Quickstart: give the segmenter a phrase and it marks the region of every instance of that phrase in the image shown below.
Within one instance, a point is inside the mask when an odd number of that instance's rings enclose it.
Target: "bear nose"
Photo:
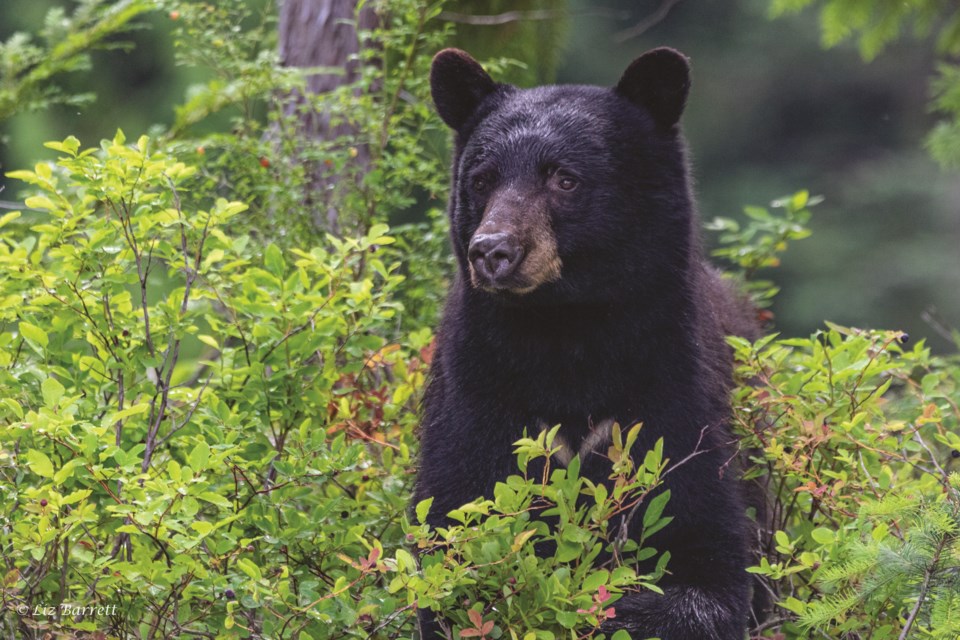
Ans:
[[[489,283],[495,284],[512,274],[523,258],[523,249],[519,242],[514,235],[502,232],[488,234],[478,234],[473,237],[468,247],[468,259],[478,275]]]

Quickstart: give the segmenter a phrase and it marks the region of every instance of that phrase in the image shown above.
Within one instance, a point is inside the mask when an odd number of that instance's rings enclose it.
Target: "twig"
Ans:
[[[666,18],[671,9],[680,1],[678,0],[663,0],[658,9],[638,23],[634,26],[616,33],[613,37],[615,42],[621,43],[641,35]]]
[[[750,633],[751,637],[757,635],[763,631],[789,622],[793,622],[795,618],[791,616],[785,616],[766,620],[766,621],[750,629]]]
[[[160,448],[174,434],[189,423],[193,415],[197,409],[202,399],[202,397],[212,378],[212,372],[207,378],[199,391],[196,399],[182,420],[179,425],[175,425],[161,438],[157,441],[156,448]]]
[[[402,614],[416,608],[416,603],[413,603],[400,608],[395,611],[384,618],[382,622],[375,627],[368,633],[367,640],[371,640],[377,632],[385,628],[391,624]]]
[[[935,332],[949,342],[955,342],[956,338],[946,324],[939,316],[936,308],[931,307],[921,312],[921,317],[928,326],[932,328]]]
[[[476,26],[496,26],[521,21],[539,21],[557,19],[565,17],[586,17],[590,16],[603,17],[611,17],[619,19],[625,19],[629,17],[629,12],[604,9],[595,9],[576,12],[566,12],[547,10],[519,11],[512,11],[491,15],[475,15],[444,11],[439,14],[439,18],[445,21]]]
[[[906,640],[924,602],[934,573],[939,563],[941,554],[951,539],[951,536],[944,535],[938,544],[934,555],[924,573],[924,579],[917,597],[917,601],[910,613],[899,636],[898,640]]]
[[[639,508],[645,504],[645,499],[652,491],[654,487],[644,492],[632,507],[627,517],[621,520],[619,530],[615,540],[615,555],[619,555],[619,550],[627,540],[629,533],[629,525],[633,520],[636,515]],[[660,475],[658,485],[662,484],[662,481],[669,473],[685,464],[695,457],[711,450],[707,449],[699,449],[706,433],[711,427],[711,425],[705,425],[701,430],[696,444],[690,454],[668,468]]]

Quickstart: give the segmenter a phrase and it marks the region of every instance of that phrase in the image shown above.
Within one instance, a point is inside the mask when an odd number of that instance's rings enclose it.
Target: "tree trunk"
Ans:
[[[280,57],[282,66],[299,68],[320,67],[343,69],[343,74],[321,73],[308,75],[305,94],[295,91],[284,97],[284,114],[299,119],[299,133],[307,144],[313,140],[331,140],[357,133],[349,124],[331,125],[330,113],[309,108],[308,95],[325,93],[358,80],[360,63],[354,58],[362,46],[371,46],[358,40],[357,28],[367,30],[377,27],[378,17],[369,4],[356,14],[357,0],[282,0],[280,7],[279,34]],[[339,213],[332,199],[334,187],[340,177],[331,172],[322,162],[311,160],[306,165],[307,174],[304,197],[305,204],[313,211],[316,226],[336,234],[341,232]],[[353,162],[369,167],[369,152],[365,145],[355,145],[357,152]],[[353,175],[362,175],[364,171],[357,171]]]

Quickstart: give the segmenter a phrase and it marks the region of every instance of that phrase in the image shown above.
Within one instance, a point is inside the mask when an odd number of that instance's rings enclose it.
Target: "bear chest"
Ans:
[[[552,445],[554,451],[552,459],[564,467],[568,466],[575,455],[579,455],[582,462],[595,455],[604,455],[612,442],[612,429],[615,421],[612,417],[598,421],[589,421],[585,427],[576,429],[562,424],[555,436]],[[538,427],[541,432],[547,431],[554,426],[543,420],[538,420]]]

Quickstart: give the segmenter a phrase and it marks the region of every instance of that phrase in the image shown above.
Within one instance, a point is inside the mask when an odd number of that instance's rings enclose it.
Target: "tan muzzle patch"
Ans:
[[[469,262],[469,271],[472,285],[477,288],[493,291],[507,291],[517,294],[529,293],[546,283],[558,280],[561,276],[562,264],[546,204],[542,199],[523,198],[515,189],[508,189],[490,199],[482,220],[474,235],[501,233],[513,234],[523,250],[523,257],[513,272],[501,282],[490,283],[477,272],[473,262]]]

